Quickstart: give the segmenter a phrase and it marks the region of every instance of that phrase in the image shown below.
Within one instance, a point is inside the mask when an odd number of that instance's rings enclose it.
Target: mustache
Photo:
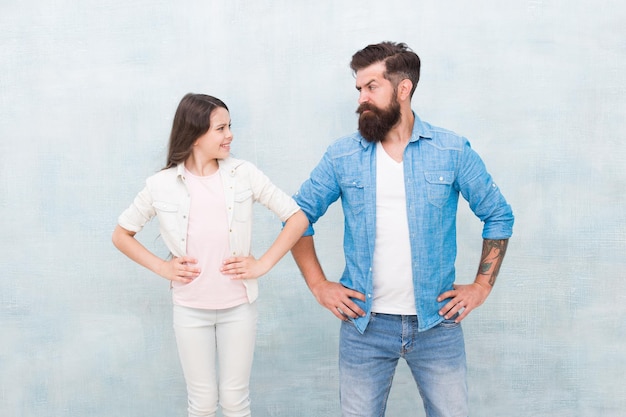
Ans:
[[[365,111],[367,110],[371,111],[375,113],[378,111],[378,108],[368,103],[361,103],[363,104],[359,105],[356,111],[356,113],[360,115],[361,114]]]

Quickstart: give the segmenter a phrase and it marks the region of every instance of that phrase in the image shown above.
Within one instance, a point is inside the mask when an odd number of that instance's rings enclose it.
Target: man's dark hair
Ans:
[[[410,96],[412,97],[418,83],[420,75],[420,66],[421,64],[419,56],[414,52],[404,43],[398,43],[386,41],[378,44],[369,45],[353,55],[350,65],[351,69],[356,72],[378,62],[384,62],[386,69],[383,75],[387,79],[396,87],[404,79],[409,79],[413,84]]]

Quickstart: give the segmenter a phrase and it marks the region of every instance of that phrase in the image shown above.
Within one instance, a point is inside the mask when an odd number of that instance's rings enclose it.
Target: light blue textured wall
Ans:
[[[515,234],[499,280],[487,303],[465,321],[473,416],[623,416],[626,409],[624,342],[626,338],[626,196],[626,144],[626,6],[617,1],[566,0],[460,1],[241,1],[3,0],[0,5],[0,341],[0,416],[53,417],[185,416],[185,392],[172,335],[168,283],[128,261],[111,246],[110,235],[117,217],[141,187],[144,179],[162,166],[173,113],[180,98],[189,91],[211,93],[229,104],[235,133],[234,153],[259,165],[281,188],[294,193],[333,139],[355,129],[356,94],[348,63],[352,53],[369,43],[385,40],[407,41],[423,58],[423,75],[414,100],[414,109],[426,120],[466,135],[484,158],[516,212]],[[317,417],[338,416],[336,355],[338,322],[314,301],[289,256],[262,281],[258,345],[252,385],[254,416]],[[459,216],[459,282],[471,280],[480,256],[480,225],[462,204]],[[340,210],[334,207],[319,225],[317,246],[330,277],[337,278],[342,269]],[[388,416],[423,415],[416,388],[402,365],[391,393]],[[259,209],[255,242],[257,253],[271,241],[279,226],[274,217]],[[153,225],[140,235],[143,243],[165,255]]]

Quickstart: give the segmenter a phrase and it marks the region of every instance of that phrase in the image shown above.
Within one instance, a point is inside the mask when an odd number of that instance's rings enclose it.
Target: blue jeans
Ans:
[[[451,320],[447,320],[432,328],[423,332],[417,332],[417,317],[372,313],[371,319],[364,334],[360,334],[352,322],[343,322],[341,327],[339,361],[340,383],[340,397],[343,417],[381,417],[385,415],[386,404],[399,358],[404,358],[409,366],[418,388],[428,417],[468,417],[468,398],[466,380],[466,367],[464,341],[461,325]]]

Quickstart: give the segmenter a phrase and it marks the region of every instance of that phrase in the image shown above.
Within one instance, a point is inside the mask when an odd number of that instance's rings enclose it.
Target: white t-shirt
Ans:
[[[406,205],[403,162],[397,162],[389,156],[379,141],[376,151],[376,232],[373,262],[373,282],[374,286],[372,311],[379,313],[407,315],[416,315],[416,310],[412,274],[410,241]]]

